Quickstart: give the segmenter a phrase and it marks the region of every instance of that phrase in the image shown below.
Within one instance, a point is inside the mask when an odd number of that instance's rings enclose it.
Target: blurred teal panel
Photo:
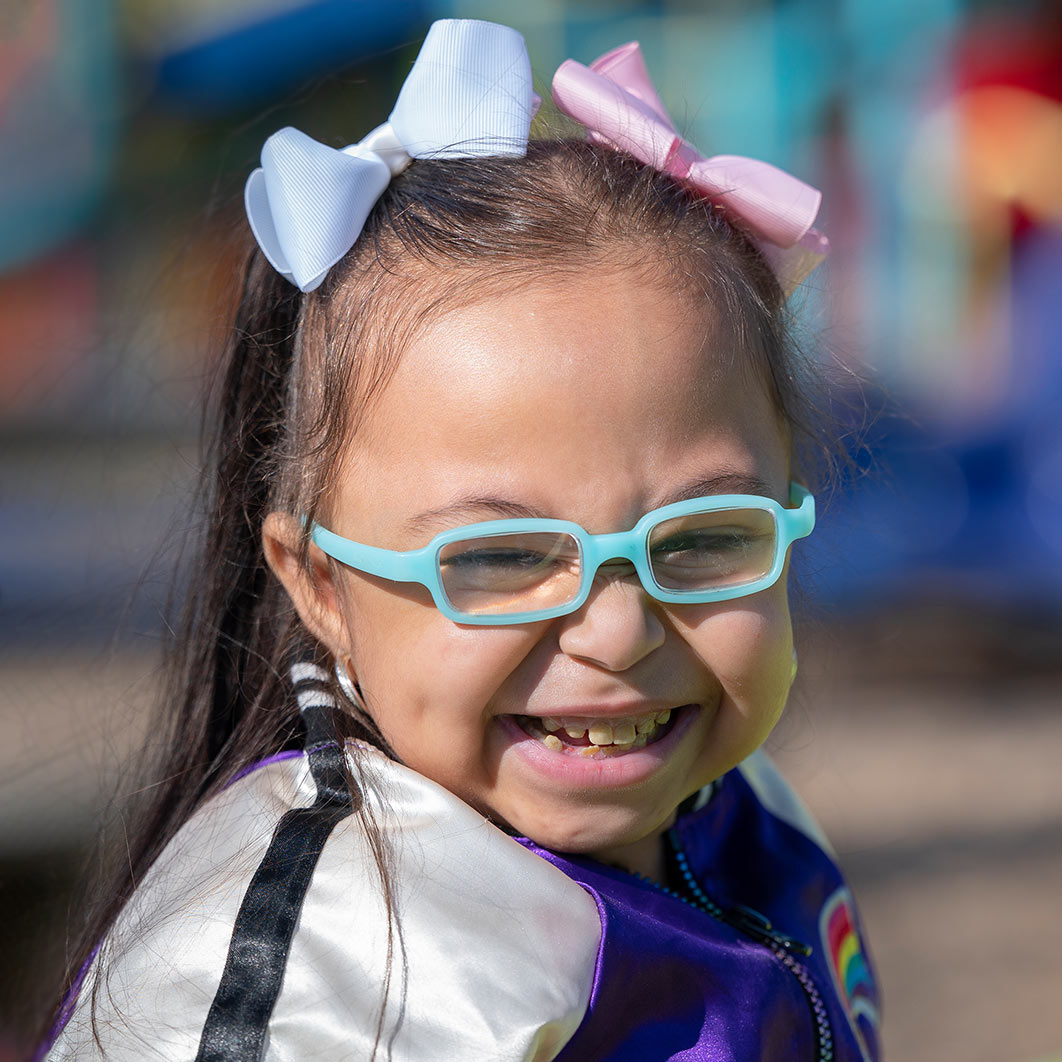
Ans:
[[[776,28],[774,42],[776,71],[778,132],[781,165],[792,167],[796,174],[812,179],[811,167],[818,161],[813,156],[822,147],[818,139],[824,131],[825,117],[831,107],[838,104],[838,85],[842,75],[843,51],[838,47],[833,25],[825,18],[823,0],[803,0],[776,7]]]
[[[675,76],[681,76],[688,86],[686,93],[691,110],[690,138],[706,154],[730,154],[745,155],[781,164],[778,103],[780,95],[776,67],[776,21],[772,10],[764,4],[750,4],[742,9],[722,8],[715,13],[708,9],[696,21],[674,27],[671,35],[674,51]]]
[[[568,55],[586,62],[628,40],[639,39],[652,79],[679,130],[706,154],[743,154],[769,159],[777,157],[777,89],[775,63],[775,21],[771,9],[763,3],[751,3],[738,10],[732,8],[677,10],[650,4],[634,10],[606,14],[590,5],[569,5],[564,30]]]
[[[846,55],[844,89],[847,101],[849,127],[861,187],[872,226],[866,234],[863,269],[872,298],[865,300],[866,330],[864,341],[885,377],[894,379],[905,350],[916,346],[909,333],[910,319],[905,263],[910,261],[912,248],[905,245],[906,236],[919,230],[906,215],[911,203],[903,198],[903,174],[918,127],[935,89],[949,82],[951,47],[963,6],[958,0],[841,0],[838,45]],[[943,266],[960,259],[949,247],[939,245],[935,257]],[[923,271],[918,283],[939,285],[942,298],[951,284],[945,275],[930,281]]]
[[[117,116],[115,30],[112,0],[35,0],[10,19],[15,32],[5,42],[6,62],[0,76],[0,271],[38,256],[82,226],[91,213],[108,179],[115,147]]]

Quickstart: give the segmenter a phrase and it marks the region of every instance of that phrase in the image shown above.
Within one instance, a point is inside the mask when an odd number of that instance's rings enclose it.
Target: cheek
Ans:
[[[783,608],[776,611],[769,608],[743,611],[732,617],[727,632],[727,662],[724,674],[735,693],[745,693],[750,696],[765,695],[788,689],[793,649],[791,625],[788,610]]]
[[[792,627],[784,585],[779,585],[752,597],[714,607],[691,626],[685,637],[709,668],[720,686],[724,700],[731,712],[751,724],[762,723],[772,726],[783,708],[788,693],[792,671]]]
[[[525,627],[463,627],[451,622],[436,609],[427,594],[394,593],[358,579],[346,594],[350,653],[357,678],[381,728],[397,750],[418,731],[443,722],[450,726],[480,726],[488,716],[491,698],[530,651],[539,634]]]

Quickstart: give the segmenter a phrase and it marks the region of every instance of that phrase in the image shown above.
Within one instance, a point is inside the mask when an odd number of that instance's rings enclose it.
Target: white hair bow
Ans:
[[[529,60],[522,36],[510,27],[474,20],[439,20],[432,25],[388,121],[360,141],[341,150],[330,148],[292,127],[283,128],[266,140],[261,157],[262,166],[251,174],[245,187],[245,206],[255,238],[272,266],[304,292],[315,290],[331,267],[353,246],[370,211],[392,178],[417,158],[447,158],[524,155],[535,105]]]

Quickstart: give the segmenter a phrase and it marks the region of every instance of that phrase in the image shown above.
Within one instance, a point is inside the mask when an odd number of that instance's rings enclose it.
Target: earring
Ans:
[[[343,693],[353,708],[356,715],[361,716],[367,716],[367,710],[359,689],[351,677],[346,665],[342,662],[341,658],[337,655],[334,668],[336,679]]]

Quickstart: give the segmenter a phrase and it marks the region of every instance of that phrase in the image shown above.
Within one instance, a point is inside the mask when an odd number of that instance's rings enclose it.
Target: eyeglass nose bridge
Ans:
[[[633,530],[595,535],[587,534],[582,542],[586,586],[590,584],[601,566],[610,561],[621,559],[633,563],[644,585],[645,579],[643,565],[645,557],[645,537],[643,533]]]

